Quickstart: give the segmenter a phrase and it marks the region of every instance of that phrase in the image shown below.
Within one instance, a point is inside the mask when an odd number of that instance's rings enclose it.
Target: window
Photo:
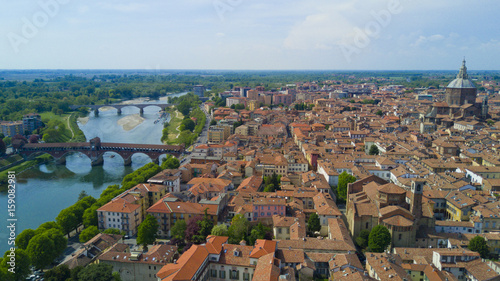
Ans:
[[[366,222],[365,227],[367,230],[369,228],[369,224],[370,223]]]
[[[219,278],[221,279],[225,279],[225,271],[224,270],[220,270],[219,273]]]
[[[280,228],[278,228],[278,233],[281,234],[282,233],[282,229]]]
[[[247,281],[250,280],[250,274],[248,273],[243,273],[243,280]]]
[[[236,280],[239,279],[239,271],[235,270],[230,270],[230,279]]]
[[[402,238],[402,234],[398,234],[400,235],[398,237],[400,241]]]
[[[215,269],[211,269],[210,272],[210,277],[217,278],[217,270]]]

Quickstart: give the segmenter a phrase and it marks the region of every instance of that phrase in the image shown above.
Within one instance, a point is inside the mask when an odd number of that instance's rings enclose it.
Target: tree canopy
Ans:
[[[184,240],[185,236],[185,233],[187,228],[187,224],[185,220],[178,219],[174,224],[171,229],[171,236],[175,238],[180,240]]]
[[[389,231],[385,226],[381,225],[378,225],[373,228],[372,229],[369,235],[368,243],[369,251],[374,252],[378,252],[378,253],[382,252],[390,245],[391,241],[391,236]]]
[[[177,158],[170,155],[168,155],[166,159],[163,162],[161,166],[162,169],[177,169],[180,165],[180,163],[178,159]]]
[[[347,187],[348,183],[352,183],[356,181],[356,178],[345,171],[339,175],[337,191],[339,198],[345,201],[347,197]]]
[[[310,233],[313,233],[321,230],[320,220],[318,215],[316,214],[318,213],[312,213],[309,217],[307,225],[307,227]]]
[[[471,239],[468,246],[469,250],[477,252],[480,254],[481,258],[485,258],[485,259],[489,257],[490,251],[486,241],[483,236],[475,236],[475,237]]]
[[[101,263],[97,263],[99,264],[91,264],[83,268],[78,274],[78,281],[114,281],[115,278],[112,273],[113,267],[112,265]]]
[[[98,234],[99,234],[99,230],[98,230],[97,226],[89,226],[82,231],[79,236],[79,241],[82,243],[84,243],[88,241]]]
[[[15,263],[14,274],[8,271],[5,278],[0,280],[11,280],[20,281],[25,279],[31,273],[30,266],[31,262],[30,258],[28,254],[25,250],[21,249],[15,249]],[[10,261],[10,257],[7,256],[11,253],[10,250],[6,251],[0,264],[0,269],[4,270],[3,269],[7,270],[11,266],[7,263]],[[0,272],[0,278],[2,275]]]
[[[254,245],[257,239],[267,239],[271,240],[273,236],[272,231],[273,230],[269,227],[264,226],[262,223],[258,223],[258,225],[252,228],[250,232],[250,236],[248,237],[248,241],[249,245]]]
[[[370,233],[370,231],[365,229],[361,231],[358,237],[356,237],[355,241],[356,243],[360,248],[364,249],[368,246],[368,242]]]
[[[219,224],[221,225],[217,225],[212,228],[211,235],[220,236],[227,236],[228,234],[228,229],[227,225],[223,224]]]
[[[379,151],[378,147],[374,144],[372,146],[371,144],[369,151],[369,155],[379,155]]]
[[[248,234],[249,224],[248,220],[242,215],[238,214],[233,217],[231,224],[228,230],[229,242],[231,244],[238,244],[241,240],[245,240]]]
[[[159,227],[159,225],[156,219],[156,218],[151,215],[147,215],[143,222],[139,225],[138,229],[137,238],[137,244],[142,244],[146,249],[148,244],[152,244],[156,240],[157,236],[157,232]]]

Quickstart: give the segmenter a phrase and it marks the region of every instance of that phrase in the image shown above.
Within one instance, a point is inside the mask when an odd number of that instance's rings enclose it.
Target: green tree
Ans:
[[[217,122],[213,119],[212,119],[209,125],[212,126],[217,124]]]
[[[474,251],[479,253],[481,257],[485,259],[489,258],[490,251],[487,245],[487,243],[485,239],[481,236],[475,236],[475,237],[471,239],[468,246],[469,250]]]
[[[61,226],[64,231],[68,236],[69,237],[70,232],[75,229],[78,225],[78,218],[70,207],[65,209],[64,209],[60,212],[56,218],[56,222]]]
[[[180,165],[180,163],[178,159],[177,158],[170,155],[163,161],[163,162],[161,166],[162,169],[177,169]]]
[[[8,272],[6,279],[0,279],[3,280],[11,280],[20,281],[25,279],[31,272],[30,268],[31,262],[30,258],[28,254],[25,250],[21,249],[16,249],[15,252],[14,273]],[[0,264],[0,268],[4,268],[7,269],[11,267],[9,254],[11,254],[10,250],[6,251],[2,260]]]
[[[30,258],[32,264],[37,268],[42,269],[49,265],[54,259],[54,250],[55,246],[52,240],[46,233],[42,233],[34,236],[30,241],[28,246],[26,250]]]
[[[358,237],[357,236],[355,240],[357,244],[357,245],[363,249],[364,249],[368,246],[368,242],[370,233],[371,232],[365,229],[361,231]]]
[[[0,155],[1,155],[5,154],[7,147],[2,138],[0,138]]]
[[[180,129],[181,131],[186,130],[188,130],[192,132],[194,131],[195,125],[194,121],[189,118],[182,120],[179,130]]]
[[[67,246],[67,240],[64,236],[63,232],[61,230],[57,229],[50,229],[43,233],[46,234],[52,240],[54,244],[53,253],[53,259],[57,258],[59,256],[63,253]]]
[[[85,190],[83,190],[79,193],[78,200],[78,201],[83,199],[88,196],[88,195]]]
[[[309,217],[307,225],[307,227],[310,233],[313,233],[321,230],[321,226],[319,216],[316,214],[318,213],[312,213]]]
[[[379,150],[377,146],[373,144],[372,146],[371,144],[369,151],[369,155],[379,155]]]
[[[34,237],[36,235],[34,230],[32,229],[24,229],[16,238],[15,243],[19,249],[26,249],[29,243],[30,239]]]
[[[138,229],[137,238],[137,244],[142,244],[146,250],[148,244],[152,244],[156,240],[157,236],[157,232],[159,227],[159,225],[156,219],[151,215],[147,215],[143,222],[139,225]]]
[[[378,110],[375,114],[379,116],[382,116],[383,114],[382,110]]]
[[[353,176],[344,171],[339,176],[338,184],[337,189],[338,194],[339,198],[345,201],[347,197],[347,187],[348,183],[352,183],[356,181],[356,178]]]
[[[121,277],[119,272],[112,272],[113,278],[114,281],[122,281]]]
[[[381,253],[382,252],[390,245],[391,241],[391,236],[389,231],[385,226],[381,225],[378,225],[373,228],[372,229],[369,235],[368,243],[369,251]]]
[[[105,230],[104,229],[103,233],[110,234],[120,235],[124,235],[124,231],[120,231],[119,229],[113,228],[109,228]]]
[[[172,237],[173,237],[180,240],[184,240],[185,236],[185,232],[187,227],[187,224],[185,220],[180,220],[180,219],[175,222],[171,229],[171,233]]]
[[[189,114],[190,108],[191,107],[189,103],[185,100],[184,100],[177,105],[177,110],[183,114],[183,115],[187,116]]]
[[[212,220],[211,220],[208,214],[208,208],[204,210],[204,215],[203,220],[199,221],[198,222],[200,228],[199,233],[200,236],[204,239],[206,239],[207,236],[211,234],[212,228],[213,230],[214,224]]]
[[[99,230],[98,230],[97,226],[89,226],[82,231],[79,236],[79,241],[82,243],[84,243],[88,241],[94,237],[95,235],[99,234]]]
[[[98,224],[97,210],[99,207],[99,206],[95,204],[91,206],[92,207],[86,209],[83,215],[83,225],[86,227],[93,226],[97,226]]]
[[[67,265],[63,264],[53,268],[47,271],[44,276],[44,279],[48,281],[63,281],[68,279],[71,278],[71,271]]]
[[[248,220],[242,215],[238,214],[233,217],[231,224],[228,230],[229,242],[231,244],[238,244],[241,240],[245,240],[248,234],[249,224]]]
[[[114,278],[112,273],[113,267],[112,265],[101,263],[97,263],[99,264],[92,264],[85,267],[78,273],[78,281],[114,281]]]
[[[76,266],[75,268],[71,269],[71,281],[79,281],[78,274],[82,271],[84,267],[82,266]]]
[[[60,225],[53,221],[49,221],[49,222],[42,223],[35,231],[35,235],[40,234],[48,230],[53,229],[57,229],[63,231],[62,227]]]
[[[228,229],[227,225],[223,224],[219,224],[221,225],[217,225],[212,228],[211,235],[220,236],[227,236],[228,234]]]
[[[252,228],[250,232],[250,236],[248,238],[249,245],[254,245],[257,239],[264,239],[269,238],[267,239],[272,239],[272,232],[271,228],[265,226],[261,223],[257,223],[259,224],[257,226]]]

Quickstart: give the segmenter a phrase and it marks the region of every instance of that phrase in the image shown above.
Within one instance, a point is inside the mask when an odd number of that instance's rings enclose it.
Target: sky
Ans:
[[[499,0],[488,0],[476,2],[458,0],[252,0],[145,0],[141,1],[115,0],[98,1],[54,0],[4,0],[0,13],[0,69],[172,69],[299,70],[458,70],[464,56],[469,70],[500,70],[500,29],[498,23]]]

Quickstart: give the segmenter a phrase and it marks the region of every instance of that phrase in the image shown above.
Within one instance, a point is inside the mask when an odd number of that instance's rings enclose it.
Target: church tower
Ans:
[[[487,119],[488,115],[488,109],[489,111],[488,102],[488,98],[489,97],[485,96],[482,102],[481,113],[481,115],[483,120]]]
[[[455,80],[449,83],[445,91],[445,102],[450,106],[454,105],[475,104],[476,99],[477,95],[477,89],[468,76],[467,71],[466,63],[464,58],[461,68]]]
[[[422,200],[423,188],[425,184],[425,180],[421,179],[413,179],[411,182],[411,188],[410,207],[410,211],[413,215],[415,219],[415,222],[419,222],[418,221],[422,216]]]

